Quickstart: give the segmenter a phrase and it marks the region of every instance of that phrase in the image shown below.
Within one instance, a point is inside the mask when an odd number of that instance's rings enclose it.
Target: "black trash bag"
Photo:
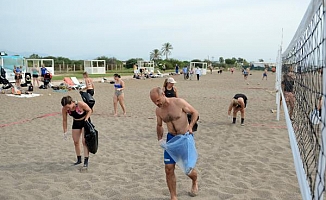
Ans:
[[[85,142],[88,148],[89,152],[95,154],[97,152],[98,148],[98,132],[95,128],[95,127],[91,122],[87,121],[85,121],[84,126],[84,134]]]
[[[84,102],[92,109],[95,104],[95,98],[94,100],[93,96],[86,92],[82,91],[80,91],[80,94]]]
[[[193,132],[197,131],[198,126],[197,122],[199,119],[199,115],[197,119],[197,120],[192,129]],[[192,114],[191,116],[191,114],[187,114],[188,119],[188,123],[192,122],[191,121]]]

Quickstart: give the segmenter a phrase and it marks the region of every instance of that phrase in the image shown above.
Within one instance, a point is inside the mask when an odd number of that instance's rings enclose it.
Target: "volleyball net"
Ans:
[[[292,40],[286,50],[281,54],[282,50],[280,47],[277,64],[276,88],[278,92],[276,98],[277,105],[281,100],[289,135],[290,142],[300,189],[303,199],[323,199],[323,195],[325,188],[325,175],[326,157],[325,153],[326,135],[326,111],[326,75],[325,71],[326,61],[326,25],[325,8],[326,0],[312,0]]]

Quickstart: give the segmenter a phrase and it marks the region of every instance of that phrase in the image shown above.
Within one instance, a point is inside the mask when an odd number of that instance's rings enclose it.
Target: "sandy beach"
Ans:
[[[90,155],[88,171],[81,173],[78,166],[72,166],[76,159],[72,138],[63,141],[61,108],[60,99],[67,94],[80,101],[79,91],[56,92],[51,89],[42,90],[37,88],[33,91],[41,96],[30,98],[15,98],[0,93],[0,200],[26,199],[30,200],[47,199],[66,199],[159,200],[169,200],[169,192],[166,185],[162,150],[157,143],[155,108],[149,97],[150,88],[163,85],[164,78],[141,80],[126,78],[125,101],[128,116],[123,116],[119,105],[119,117],[113,117],[113,85],[96,81],[94,113],[91,118],[99,133],[99,148],[97,153]],[[253,71],[246,82],[239,70],[233,74],[225,71],[221,74],[214,73],[201,76],[200,80],[183,80],[183,75],[174,76],[180,97],[185,99],[199,111],[200,118],[198,130],[194,135],[199,156],[196,168],[199,175],[199,194],[196,198],[187,196],[192,182],[177,166],[176,172],[177,180],[177,191],[179,200],[193,199],[204,200],[256,200],[277,199],[296,200],[301,198],[283,113],[282,111],[280,121],[276,121],[276,113],[272,113],[270,109],[276,109],[275,98],[275,74],[268,72],[268,80],[262,80],[262,71]],[[238,114],[237,124],[232,125],[226,114],[231,98],[237,93],[242,93],[248,96],[248,104],[246,109],[245,126],[240,126],[240,115]],[[72,117],[68,117],[68,129],[71,134]]]

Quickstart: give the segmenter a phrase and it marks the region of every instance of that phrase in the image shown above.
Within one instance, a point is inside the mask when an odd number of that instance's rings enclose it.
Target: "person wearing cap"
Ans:
[[[170,77],[166,79],[165,80],[163,85],[163,89],[162,87],[164,93],[167,98],[171,98],[174,97],[178,98],[177,88],[173,85],[176,83],[178,83],[173,79],[175,78]]]

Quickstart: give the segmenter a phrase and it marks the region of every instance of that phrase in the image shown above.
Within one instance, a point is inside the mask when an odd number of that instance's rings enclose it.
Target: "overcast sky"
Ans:
[[[277,52],[282,40],[282,28],[283,30],[283,51],[285,50],[294,35],[311,0],[158,0],[30,0],[1,0],[0,13],[1,18],[0,41],[0,51],[14,52],[22,54],[24,52],[66,57],[72,59],[93,59],[99,56],[115,57],[120,60],[126,60],[132,58],[142,58],[149,61],[150,52],[156,49],[161,49],[164,43],[169,42],[173,47],[172,53],[169,57],[181,60],[204,59],[216,60],[220,57],[228,58],[235,57],[244,58],[248,61],[256,61],[260,59],[274,62],[277,56]]]

